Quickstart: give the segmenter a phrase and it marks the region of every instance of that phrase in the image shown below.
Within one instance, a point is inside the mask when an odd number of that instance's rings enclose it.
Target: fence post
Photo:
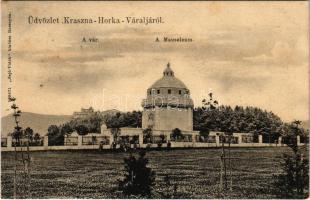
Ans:
[[[7,147],[10,148],[12,147],[12,136],[8,136],[7,139]]]
[[[83,136],[79,135],[78,136],[78,146],[81,147],[82,145],[82,140]]]
[[[64,146],[67,146],[67,142],[68,138],[67,140],[68,136],[69,135],[65,135],[64,138]]]
[[[171,140],[171,136],[169,132],[167,135],[167,142]]]
[[[297,136],[297,146],[301,145],[300,140],[300,136],[298,134]]]
[[[263,143],[263,140],[262,135],[258,135],[258,143],[261,144]]]
[[[281,147],[282,143],[282,136],[279,136],[278,141],[278,143]]]
[[[43,145],[44,147],[48,147],[48,136],[44,136],[43,141]]]
[[[215,138],[216,142],[216,146],[220,146],[220,142],[219,135],[216,135]]]
[[[143,134],[139,134],[139,146],[142,147],[143,143]]]
[[[238,144],[242,144],[242,135],[238,135]]]
[[[114,141],[114,138],[112,134],[109,136],[108,135],[109,139],[109,144],[111,147]]]

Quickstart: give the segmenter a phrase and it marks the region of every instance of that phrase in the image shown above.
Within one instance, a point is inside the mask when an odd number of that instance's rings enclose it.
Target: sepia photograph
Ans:
[[[2,199],[309,199],[309,134],[310,130],[309,101],[309,1],[74,1],[1,1],[1,195]]]

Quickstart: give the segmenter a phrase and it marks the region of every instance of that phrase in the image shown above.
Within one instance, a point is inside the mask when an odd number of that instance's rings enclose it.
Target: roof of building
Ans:
[[[174,72],[173,71],[170,67],[170,64],[168,63],[166,68],[163,73],[163,77],[156,81],[150,88],[169,88],[187,88],[183,82],[174,76]]]

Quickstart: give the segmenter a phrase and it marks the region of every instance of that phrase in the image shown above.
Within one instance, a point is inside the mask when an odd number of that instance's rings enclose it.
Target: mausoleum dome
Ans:
[[[170,64],[168,63],[166,68],[163,73],[163,77],[156,81],[151,87],[147,89],[147,98],[142,101],[142,107],[147,108],[156,106],[163,107],[171,106],[178,107],[192,108],[193,106],[193,102],[191,98],[190,97],[190,92],[183,82],[174,76],[174,73],[170,67]]]
[[[187,89],[187,88],[183,82],[174,76],[174,73],[170,67],[170,64],[168,63],[166,68],[163,73],[163,77],[156,81],[149,89],[155,88],[153,89],[162,88],[174,88]]]

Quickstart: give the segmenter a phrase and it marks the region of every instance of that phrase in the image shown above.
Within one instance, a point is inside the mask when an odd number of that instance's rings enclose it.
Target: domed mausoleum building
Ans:
[[[142,121],[142,129],[151,128],[155,130],[172,130],[178,128],[184,131],[193,131],[193,102],[190,96],[190,92],[189,90],[182,81],[175,77],[174,73],[170,67],[169,62],[167,66],[163,73],[163,77],[156,81],[151,87],[147,89],[147,98],[142,101],[143,112]]]
[[[146,94],[146,98],[142,100],[142,106],[143,110],[142,119],[142,128],[134,128],[126,127],[120,128],[120,138],[125,138],[130,141],[133,138],[139,138],[139,143],[140,147],[145,147],[143,146],[150,142],[145,142],[145,135],[142,133],[147,129],[152,129],[152,137],[151,141],[155,146],[158,143],[167,143],[172,142],[172,146],[189,147],[194,146],[196,137],[200,133],[197,131],[193,131],[193,101],[190,96],[190,91],[183,82],[176,77],[168,62],[166,69],[163,72],[163,76],[147,89]],[[171,137],[174,129],[179,128],[183,136],[181,141],[173,143],[175,139]],[[101,129],[102,135],[111,136],[111,130],[107,129],[104,124]],[[110,137],[110,143],[116,142],[113,137]]]

